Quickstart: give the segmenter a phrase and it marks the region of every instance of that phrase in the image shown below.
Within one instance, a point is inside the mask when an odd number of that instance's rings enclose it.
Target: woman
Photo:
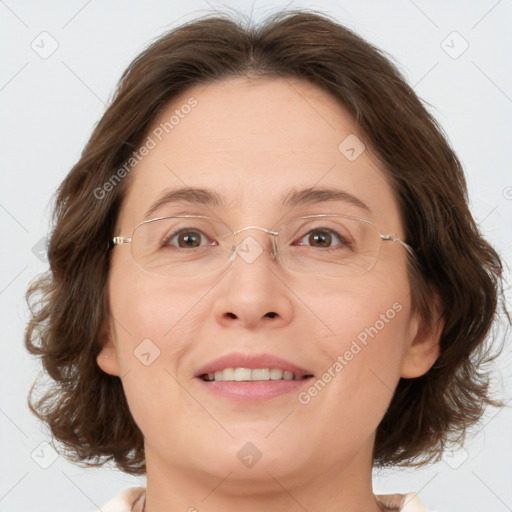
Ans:
[[[377,496],[372,492],[371,467],[424,464],[439,458],[444,447],[479,419],[487,404],[500,405],[488,392],[486,337],[493,323],[501,293],[500,257],[481,236],[469,211],[462,167],[436,124],[395,68],[373,46],[322,14],[288,10],[254,28],[221,15],[199,19],[170,32],[146,49],[123,74],[114,100],[98,124],[81,157],[60,187],[49,253],[51,273],[33,284],[28,296],[40,296],[25,338],[28,350],[39,355],[56,386],[30,408],[48,424],[72,460],[95,466],[112,459],[126,473],[147,475],[147,487],[128,489],[101,509],[156,512],[166,510],[284,510],[425,511],[417,494]]]

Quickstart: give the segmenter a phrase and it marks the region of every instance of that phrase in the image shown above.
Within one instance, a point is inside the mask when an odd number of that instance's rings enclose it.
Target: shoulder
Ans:
[[[145,491],[145,487],[132,487],[124,490],[107,503],[101,508],[101,512],[142,512],[144,503]],[[407,494],[398,494],[374,495],[381,506],[382,505],[387,512],[428,512],[415,492],[411,492]]]
[[[142,512],[143,508],[145,491],[145,487],[133,487],[124,490],[112,499],[96,512]]]
[[[380,505],[382,505],[387,512],[428,512],[416,492],[411,492],[406,494],[398,494],[376,495],[375,496]]]

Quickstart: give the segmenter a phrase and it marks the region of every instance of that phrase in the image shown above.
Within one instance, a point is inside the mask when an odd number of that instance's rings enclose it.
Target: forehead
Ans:
[[[162,110],[149,129],[144,143],[152,147],[132,171],[131,182],[122,206],[118,224],[127,231],[143,220],[147,213],[155,213],[155,204],[178,189],[201,189],[213,192],[217,200],[207,203],[196,196],[197,207],[217,208],[216,214],[244,216],[246,221],[271,222],[291,207],[289,199],[306,189],[342,191],[342,195],[322,202],[322,194],[316,194],[318,206],[329,204],[329,208],[346,208],[371,220],[382,219],[379,225],[388,224],[397,228],[398,210],[391,188],[375,154],[364,143],[350,115],[336,99],[318,87],[301,80],[287,78],[261,79],[234,78],[218,82],[192,87],[174,99]],[[191,194],[184,193],[171,207],[189,207]],[[312,209],[315,205],[313,201],[303,201],[302,205]],[[357,201],[367,206],[367,211],[358,207]]]

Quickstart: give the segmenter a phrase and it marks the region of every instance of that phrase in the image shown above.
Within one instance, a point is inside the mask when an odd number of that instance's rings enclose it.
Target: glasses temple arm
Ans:
[[[416,255],[414,249],[409,245],[398,238],[392,235],[380,235],[380,238],[385,241],[389,241],[396,242],[400,243],[409,253],[412,257],[416,258]]]

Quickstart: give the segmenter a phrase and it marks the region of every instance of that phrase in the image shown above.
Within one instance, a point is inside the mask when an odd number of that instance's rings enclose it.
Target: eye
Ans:
[[[180,249],[195,248],[201,247],[204,242],[208,242],[207,245],[216,245],[216,242],[210,241],[208,237],[201,231],[193,228],[184,228],[168,235],[162,240],[162,247],[173,246],[180,248]]]
[[[335,245],[346,245],[346,240],[340,234],[333,230],[325,228],[316,228],[311,230],[299,240],[298,245],[308,245],[312,247],[319,248],[333,248],[332,242],[339,242]],[[306,243],[302,242],[306,239]]]

